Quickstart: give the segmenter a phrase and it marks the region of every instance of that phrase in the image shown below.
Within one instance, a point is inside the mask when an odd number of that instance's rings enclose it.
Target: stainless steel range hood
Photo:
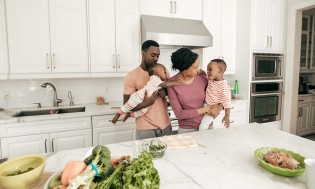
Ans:
[[[166,46],[168,47],[172,46],[176,47],[180,46],[181,47],[187,47],[193,49],[202,48],[212,46],[213,37],[212,36],[205,26],[202,21],[175,18],[159,17],[155,16],[141,15],[141,36],[142,42],[149,40],[154,40],[158,42],[162,48]]]

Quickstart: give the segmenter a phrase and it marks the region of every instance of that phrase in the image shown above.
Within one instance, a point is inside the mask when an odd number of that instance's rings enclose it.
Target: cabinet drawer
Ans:
[[[247,103],[237,103],[239,102],[233,103],[232,101],[231,106],[231,112],[246,111],[247,107]]]
[[[298,103],[310,103],[310,98],[311,100],[310,96],[299,96],[298,99]],[[314,100],[315,102],[315,99]]]
[[[122,122],[122,120],[125,115],[121,115],[119,119],[116,123],[117,124],[114,124],[110,121],[113,119],[114,115],[114,114],[112,115],[96,116],[92,116],[92,120],[93,128],[100,127],[111,127],[115,126],[115,127],[119,126],[134,125],[135,123],[135,119],[130,117],[124,122]]]

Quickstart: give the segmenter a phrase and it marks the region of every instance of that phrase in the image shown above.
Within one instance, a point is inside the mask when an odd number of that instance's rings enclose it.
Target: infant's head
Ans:
[[[224,60],[220,59],[214,59],[212,60],[211,60],[207,67],[207,72],[209,81],[210,80],[221,80],[223,79],[223,75],[227,67],[227,66]]]
[[[165,80],[169,79],[169,74],[167,70],[164,65],[160,64],[161,63],[157,63],[155,64],[150,67],[148,72],[150,76],[155,75],[159,77],[162,81],[167,81]]]

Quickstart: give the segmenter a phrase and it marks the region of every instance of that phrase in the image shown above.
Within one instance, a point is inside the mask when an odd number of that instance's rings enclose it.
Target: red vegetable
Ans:
[[[70,180],[71,180],[84,171],[87,166],[83,161],[71,161],[67,163],[63,171],[61,181],[63,185],[69,185]]]

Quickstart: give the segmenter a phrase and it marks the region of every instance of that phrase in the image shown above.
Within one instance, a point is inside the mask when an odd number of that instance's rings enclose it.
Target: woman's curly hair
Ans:
[[[172,65],[172,69],[175,70],[183,71],[189,69],[196,60],[198,58],[198,54],[191,51],[190,49],[186,48],[181,48],[176,51],[172,53],[171,58]]]

